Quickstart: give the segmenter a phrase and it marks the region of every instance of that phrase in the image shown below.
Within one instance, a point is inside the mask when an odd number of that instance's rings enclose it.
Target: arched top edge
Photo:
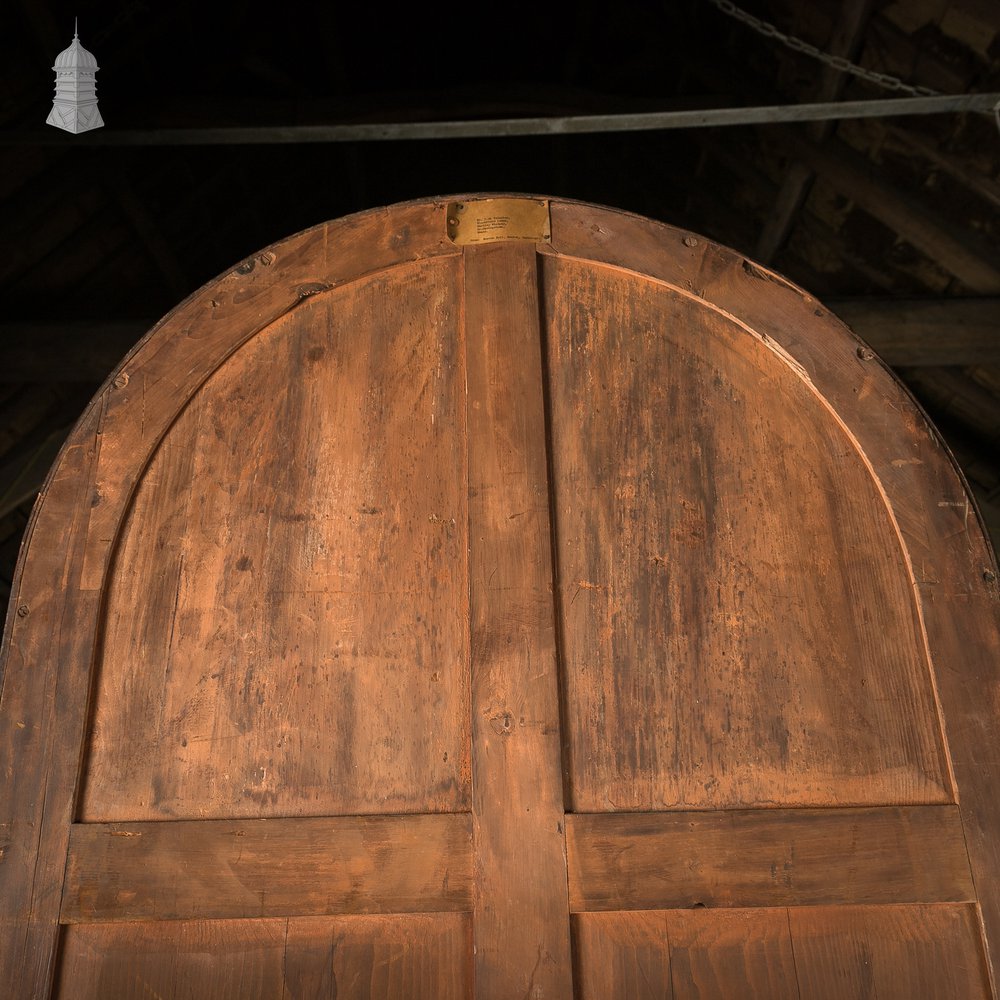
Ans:
[[[939,520],[944,507],[934,509],[934,504],[966,502],[975,513],[980,537],[966,552],[977,562],[985,560],[996,570],[997,557],[982,526],[983,521],[958,462],[917,400],[876,352],[818,299],[788,279],[731,249],[679,228],[621,210],[597,207],[562,199],[552,199],[552,246],[539,249],[544,254],[609,265],[679,288],[754,332],[808,380],[857,440],[896,512],[908,511],[901,525],[906,538],[918,537],[925,527],[918,519]],[[896,425],[898,433],[886,434],[887,423]],[[910,453],[898,453],[904,442]],[[958,536],[949,530],[952,545]]]
[[[891,496],[897,478],[926,493],[919,470],[910,466],[903,477],[886,448],[886,435],[876,433],[888,416],[917,428],[946,459],[952,489],[968,497],[968,487],[948,450],[906,389],[848,328],[806,291],[733,250],[682,229],[619,209],[541,195],[490,192],[432,197],[369,210],[319,224],[271,244],[201,287],[153,326],[107,379],[71,434],[50,473],[40,496],[45,496],[70,447],[86,447],[108,419],[128,408],[127,374],[141,365],[146,373],[171,381],[174,390],[198,385],[242,343],[308,298],[384,269],[434,257],[459,256],[464,250],[448,240],[446,220],[448,202],[503,197],[545,198],[551,209],[552,245],[538,245],[539,253],[618,267],[669,284],[749,330],[812,386],[849,428]],[[191,332],[205,324],[233,326],[233,344],[211,359],[198,353],[199,338]],[[171,340],[183,338],[184,356],[166,347]],[[181,406],[189,393],[176,392]]]

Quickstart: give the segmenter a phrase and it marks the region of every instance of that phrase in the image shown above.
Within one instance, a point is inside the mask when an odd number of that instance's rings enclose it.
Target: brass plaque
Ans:
[[[550,241],[549,201],[520,198],[498,198],[462,202],[449,203],[447,213],[447,229],[449,238],[458,245],[468,245],[510,240],[528,240],[536,242]]]

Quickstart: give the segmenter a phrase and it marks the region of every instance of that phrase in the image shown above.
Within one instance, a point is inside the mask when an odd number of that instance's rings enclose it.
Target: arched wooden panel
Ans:
[[[809,295],[724,248],[635,216],[566,201],[477,198],[407,204],[317,227],[259,253],[179,306],[128,357],[75,430],[36,507],[5,636],[0,724],[0,976],[23,996],[671,996],[993,996],[989,950],[1000,931],[998,766],[997,594],[990,553],[954,466],[904,389]]]
[[[584,811],[949,801],[953,801],[920,614],[907,561],[891,512],[857,443],[794,363],[740,323],[692,294],[627,272],[549,256],[545,261],[554,476],[573,808]]]
[[[110,575],[93,724],[80,816],[86,821],[453,811],[469,808],[466,448],[456,261],[448,258],[400,266],[312,299],[246,344],[212,375],[168,430],[136,491]],[[150,597],[136,610],[136,593]],[[277,386],[274,371],[288,373]]]

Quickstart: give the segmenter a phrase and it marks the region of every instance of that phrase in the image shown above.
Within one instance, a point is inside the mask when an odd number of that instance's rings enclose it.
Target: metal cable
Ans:
[[[792,50],[809,56],[838,71],[850,74],[888,90],[910,94],[914,96],[939,96],[940,92],[928,87],[910,85],[894,76],[865,68],[843,57],[830,54],[794,36],[785,34],[772,24],[756,17],[738,7],[730,0],[708,0],[720,11],[748,26],[764,37],[774,39]]]

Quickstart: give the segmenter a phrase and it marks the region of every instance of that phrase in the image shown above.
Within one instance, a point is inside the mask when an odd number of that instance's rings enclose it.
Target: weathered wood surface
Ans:
[[[244,1000],[250,996],[276,1000],[384,1000],[389,997],[418,1000],[463,1000],[471,994],[470,921],[464,913],[400,916],[191,921],[73,925],[67,928],[56,996],[63,1000],[186,1000],[194,996],[222,1000]]]
[[[533,244],[500,244],[467,250],[464,284],[468,358],[469,512],[473,710],[473,808],[477,871],[474,913],[476,988],[486,997],[569,997],[571,993],[570,931],[567,895],[556,638],[552,599],[552,572],[536,256]]]
[[[335,914],[454,911],[471,910],[472,890],[471,820],[468,814],[406,816],[194,821],[117,824],[77,824],[72,828],[61,919],[69,923],[121,920],[259,917]]]
[[[570,904],[573,911],[682,908],[698,906],[756,907],[831,903],[919,903],[973,901],[975,896],[959,813],[956,806],[922,806],[870,809],[812,809],[748,811],[579,814],[567,816]]]
[[[876,361],[858,354],[862,346],[819,302],[778,275],[744,261],[738,254],[682,231],[621,212],[605,212],[599,220],[582,205],[557,201],[552,207],[552,252],[615,265],[688,289],[733,316],[795,358],[825,402],[857,442],[898,528],[932,659],[935,691],[947,732],[948,764],[959,792],[962,820],[988,941],[1000,942],[1000,894],[983,888],[1000,885],[1000,766],[989,748],[1000,746],[1000,587],[991,550],[954,465],[908,392]]]
[[[107,612],[80,818],[92,822],[211,817],[322,815],[460,810],[469,808],[469,680],[467,616],[464,396],[456,261],[431,259],[380,273],[317,297],[257,336],[214,375],[170,429],[143,478],[121,532],[107,590]],[[134,594],[148,595],[136,610]],[[288,373],[277,386],[274,371]]]
[[[0,698],[0,831],[5,843],[0,865],[0,982],[13,983],[21,996],[44,996],[53,975],[61,889],[70,825],[74,818],[87,705],[105,574],[127,505],[151,454],[184,405],[226,358],[276,319],[294,310],[311,296],[352,278],[409,261],[456,253],[444,234],[444,209],[413,205],[394,216],[390,225],[380,213],[367,213],[305,231],[251,258],[186,300],[145,337],[108,381],[66,443],[35,508],[15,578],[0,664],[3,688]]]
[[[744,326],[690,294],[609,267],[545,257],[545,280],[553,425],[553,457],[572,807],[580,811],[952,801],[919,611],[896,527],[857,445],[795,366]]]
[[[615,211],[552,201],[551,243],[503,242],[461,250],[447,240],[444,201],[368,213],[302,233],[250,259],[182,304],[134,351],[74,432],[37,508],[0,657],[0,974],[18,996],[47,996],[58,964],[62,995],[262,996],[345,995],[611,996],[778,996],[907,996],[989,997],[985,943],[1000,935],[1000,766],[1000,650],[995,569],[955,469],[907,395],[820,304],[776,275],[689,234]],[[396,831],[371,851],[359,830]],[[656,908],[569,914],[572,905]],[[468,910],[405,916],[402,908]],[[698,901],[726,908],[677,911]]]
[[[949,1000],[988,1000],[992,994],[974,906],[946,903],[937,906],[852,906],[717,910],[681,910],[578,914],[574,919],[574,940],[578,950],[579,996],[584,1000],[620,997],[641,1000],[709,1000],[726,996],[755,1000],[842,1000],[847,997],[904,1000],[925,996]]]

